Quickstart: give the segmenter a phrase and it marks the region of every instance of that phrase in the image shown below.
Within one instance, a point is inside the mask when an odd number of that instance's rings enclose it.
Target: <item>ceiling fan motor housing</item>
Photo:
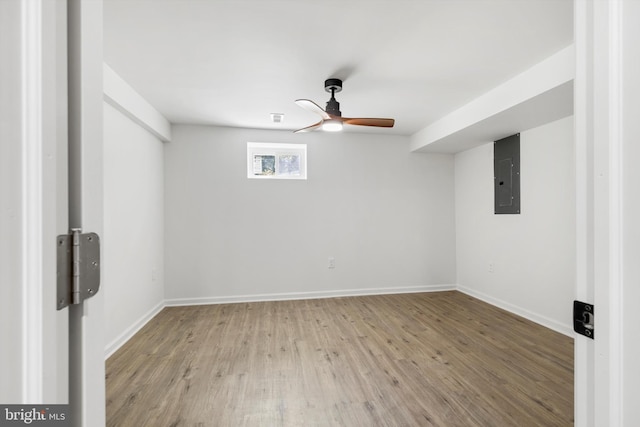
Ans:
[[[341,117],[340,105],[335,98],[334,95],[342,90],[342,80],[333,78],[325,80],[325,91],[330,92],[331,96],[330,100],[326,103],[326,111],[328,114]]]

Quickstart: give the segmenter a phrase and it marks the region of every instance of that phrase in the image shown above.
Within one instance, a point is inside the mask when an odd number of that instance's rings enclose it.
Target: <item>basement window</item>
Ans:
[[[263,143],[255,142],[247,142],[247,177],[251,179],[307,179],[307,171],[306,162],[307,148],[306,144]]]

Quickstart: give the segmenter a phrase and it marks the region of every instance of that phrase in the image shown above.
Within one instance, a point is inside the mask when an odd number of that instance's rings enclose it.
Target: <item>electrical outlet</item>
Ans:
[[[330,269],[334,269],[335,267],[335,258],[331,257],[329,257],[328,260],[328,268]]]
[[[493,273],[494,271],[494,265],[493,263],[489,263],[488,268],[488,272]]]

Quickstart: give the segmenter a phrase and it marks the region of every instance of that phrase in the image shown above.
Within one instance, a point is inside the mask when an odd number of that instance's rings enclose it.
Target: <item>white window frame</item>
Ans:
[[[279,143],[251,142],[247,142],[247,178],[252,179],[282,179],[307,180],[307,148],[306,144]],[[254,168],[254,161],[256,156],[275,156],[274,169],[274,173],[269,175],[255,173]],[[299,155],[299,175],[290,175],[280,171],[280,165],[279,158],[286,155]]]

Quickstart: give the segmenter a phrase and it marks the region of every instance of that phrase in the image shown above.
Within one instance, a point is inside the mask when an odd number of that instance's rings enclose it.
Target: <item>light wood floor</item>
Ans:
[[[429,293],[166,308],[107,361],[107,426],[232,426],[573,426],[573,340],[458,292]]]

